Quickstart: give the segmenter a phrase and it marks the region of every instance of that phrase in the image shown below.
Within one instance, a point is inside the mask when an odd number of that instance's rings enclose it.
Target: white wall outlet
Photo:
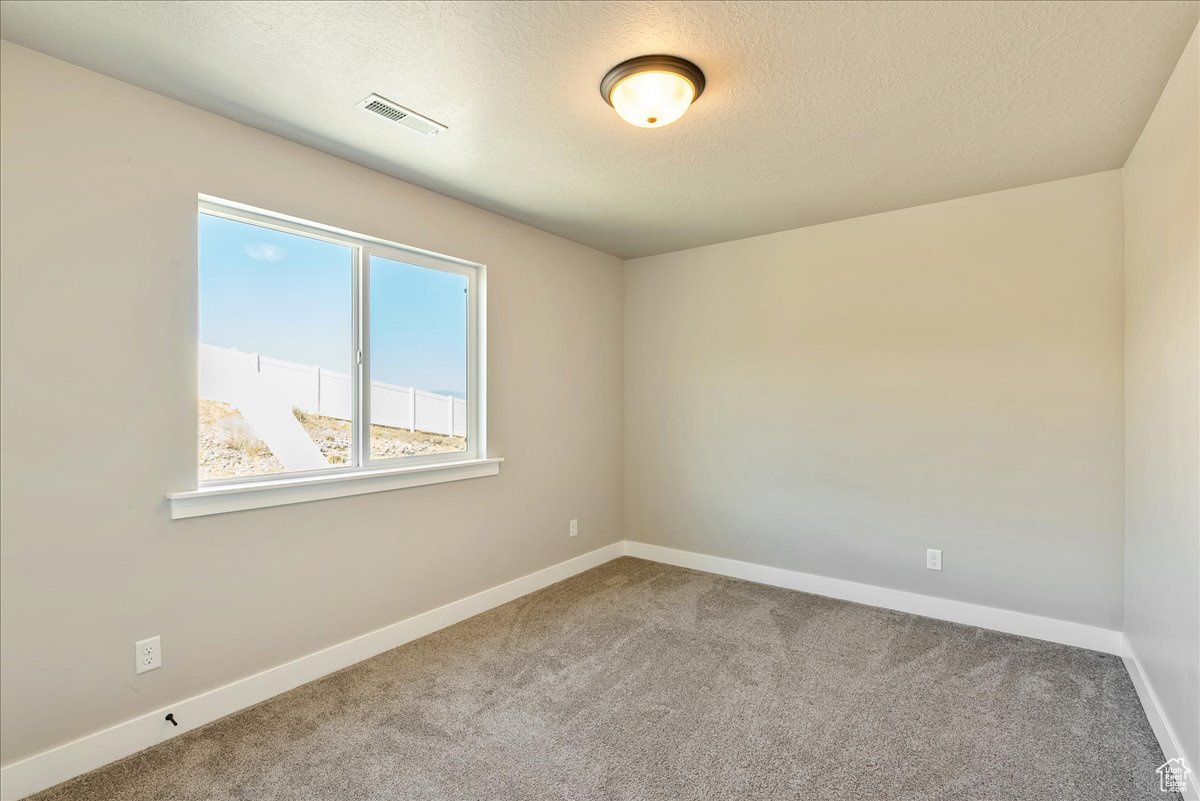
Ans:
[[[161,637],[157,636],[135,643],[135,667],[138,674],[159,668],[162,664]]]
[[[576,537],[578,534],[578,519],[571,519],[569,526],[569,537]]]
[[[926,564],[928,570],[942,571],[942,553],[940,549],[927,549]]]

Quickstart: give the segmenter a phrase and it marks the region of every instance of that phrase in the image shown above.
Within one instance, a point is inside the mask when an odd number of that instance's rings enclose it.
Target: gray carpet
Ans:
[[[1164,760],[1118,657],[705,574],[624,557],[35,796],[39,801],[344,799],[534,801],[542,799],[759,800],[774,799],[987,800],[1006,801],[1170,799],[1156,788],[1155,768]]]

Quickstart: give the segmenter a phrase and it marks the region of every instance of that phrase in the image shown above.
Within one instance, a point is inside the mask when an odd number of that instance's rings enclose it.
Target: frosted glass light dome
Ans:
[[[644,128],[657,128],[671,124],[681,117],[703,90],[705,83],[703,73],[692,63],[675,56],[641,56],[622,63],[610,70],[601,83],[601,93],[622,119],[633,125]]]

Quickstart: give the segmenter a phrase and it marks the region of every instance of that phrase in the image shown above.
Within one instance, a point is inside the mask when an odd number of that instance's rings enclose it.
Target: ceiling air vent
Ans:
[[[447,126],[437,122],[378,95],[372,94],[359,103],[359,107],[425,136],[432,136],[448,130]]]

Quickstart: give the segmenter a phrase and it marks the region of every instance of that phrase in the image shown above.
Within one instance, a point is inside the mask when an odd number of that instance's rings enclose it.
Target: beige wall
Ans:
[[[617,259],[204,112],[6,43],[2,46],[2,332],[2,514],[3,754],[4,763],[621,539],[621,264]],[[488,264],[490,453],[507,458],[498,477],[175,522],[168,519],[164,493],[195,485],[196,195],[203,192]],[[133,642],[161,633],[165,667],[134,677]],[[571,517],[581,521],[578,539],[566,537]]]
[[[656,544],[1117,629],[1122,623],[1122,213],[1120,172],[1114,171],[630,261],[626,267],[626,537]],[[925,570],[925,548],[944,550],[944,572]]]
[[[1194,33],[1151,118],[1124,167],[1126,289],[1125,296],[1125,494],[1126,502],[1125,593],[1126,633],[1170,718],[1190,766],[1200,767],[1200,154],[1200,46]]]

